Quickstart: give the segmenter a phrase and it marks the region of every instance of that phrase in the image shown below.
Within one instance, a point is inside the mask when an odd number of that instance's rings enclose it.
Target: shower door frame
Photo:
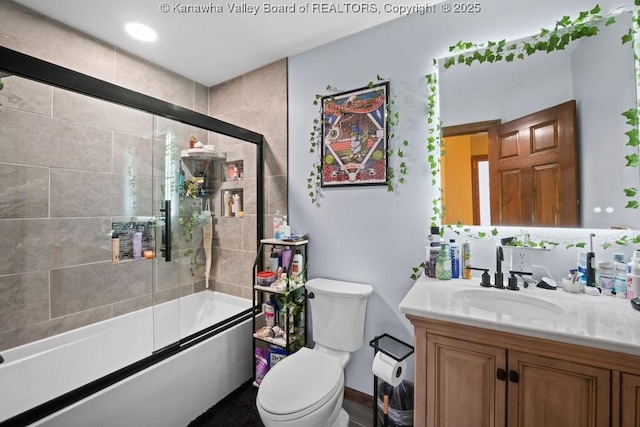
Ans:
[[[263,135],[197,112],[75,71],[22,53],[0,45],[0,68],[12,74],[88,96],[146,112],[158,116],[251,143],[256,145],[256,219],[256,233],[257,241],[262,240],[264,215],[263,145],[267,142]],[[4,421],[0,422],[0,427],[4,425],[27,425],[54,413],[180,352],[253,317],[254,307],[226,320],[208,327],[154,352],[150,356],[84,385]]]

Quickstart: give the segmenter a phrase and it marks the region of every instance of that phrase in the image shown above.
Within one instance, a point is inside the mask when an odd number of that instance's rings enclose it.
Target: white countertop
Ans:
[[[400,311],[407,314],[433,319],[564,342],[635,355],[640,355],[640,311],[634,310],[628,300],[605,295],[593,296],[582,293],[568,293],[559,288],[555,290],[546,290],[533,286],[517,291],[481,287],[479,277],[470,280],[456,279],[445,281],[433,279],[423,275],[415,283],[399,305]],[[515,315],[499,314],[469,306],[457,291],[477,289],[481,292],[500,294],[508,293],[507,297],[514,297],[518,294],[532,296],[554,304],[562,308],[565,313],[544,318],[526,318]]]

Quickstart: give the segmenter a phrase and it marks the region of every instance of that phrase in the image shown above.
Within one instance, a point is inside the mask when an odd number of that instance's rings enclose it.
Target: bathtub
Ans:
[[[16,422],[29,409],[27,420],[38,420],[32,425],[55,426],[115,426],[183,426],[252,377],[252,328],[250,316],[241,314],[251,308],[252,301],[212,291],[205,291],[74,330],[2,352],[5,361],[0,367],[0,424]],[[43,418],[40,412],[66,392],[77,393],[79,387],[94,383],[103,383],[106,377],[114,377],[114,371],[125,377],[112,384]],[[176,345],[177,335],[185,337],[212,325],[218,325],[209,332],[210,338],[198,338]],[[155,358],[158,362],[142,369],[141,362]],[[122,372],[136,365],[140,367],[132,376]],[[170,346],[152,356],[154,349]],[[235,317],[232,323],[224,321]]]

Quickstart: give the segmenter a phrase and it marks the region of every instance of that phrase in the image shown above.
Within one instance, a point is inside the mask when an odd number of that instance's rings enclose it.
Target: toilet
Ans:
[[[372,293],[373,288],[369,285],[319,278],[314,278],[305,284],[312,321],[314,349],[302,348],[275,365],[263,378],[258,391],[256,403],[262,421],[266,427],[348,427],[350,417],[342,407],[344,388],[344,369],[350,359],[350,354],[362,346],[364,338],[364,323],[368,296]]]

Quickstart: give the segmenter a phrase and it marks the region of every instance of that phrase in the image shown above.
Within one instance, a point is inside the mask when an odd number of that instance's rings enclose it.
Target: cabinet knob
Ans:
[[[518,372],[514,371],[515,370],[510,370],[509,373],[509,380],[514,383],[518,383],[519,381],[519,376]]]
[[[497,373],[497,379],[502,381],[506,380],[506,370],[501,368],[498,368]]]

